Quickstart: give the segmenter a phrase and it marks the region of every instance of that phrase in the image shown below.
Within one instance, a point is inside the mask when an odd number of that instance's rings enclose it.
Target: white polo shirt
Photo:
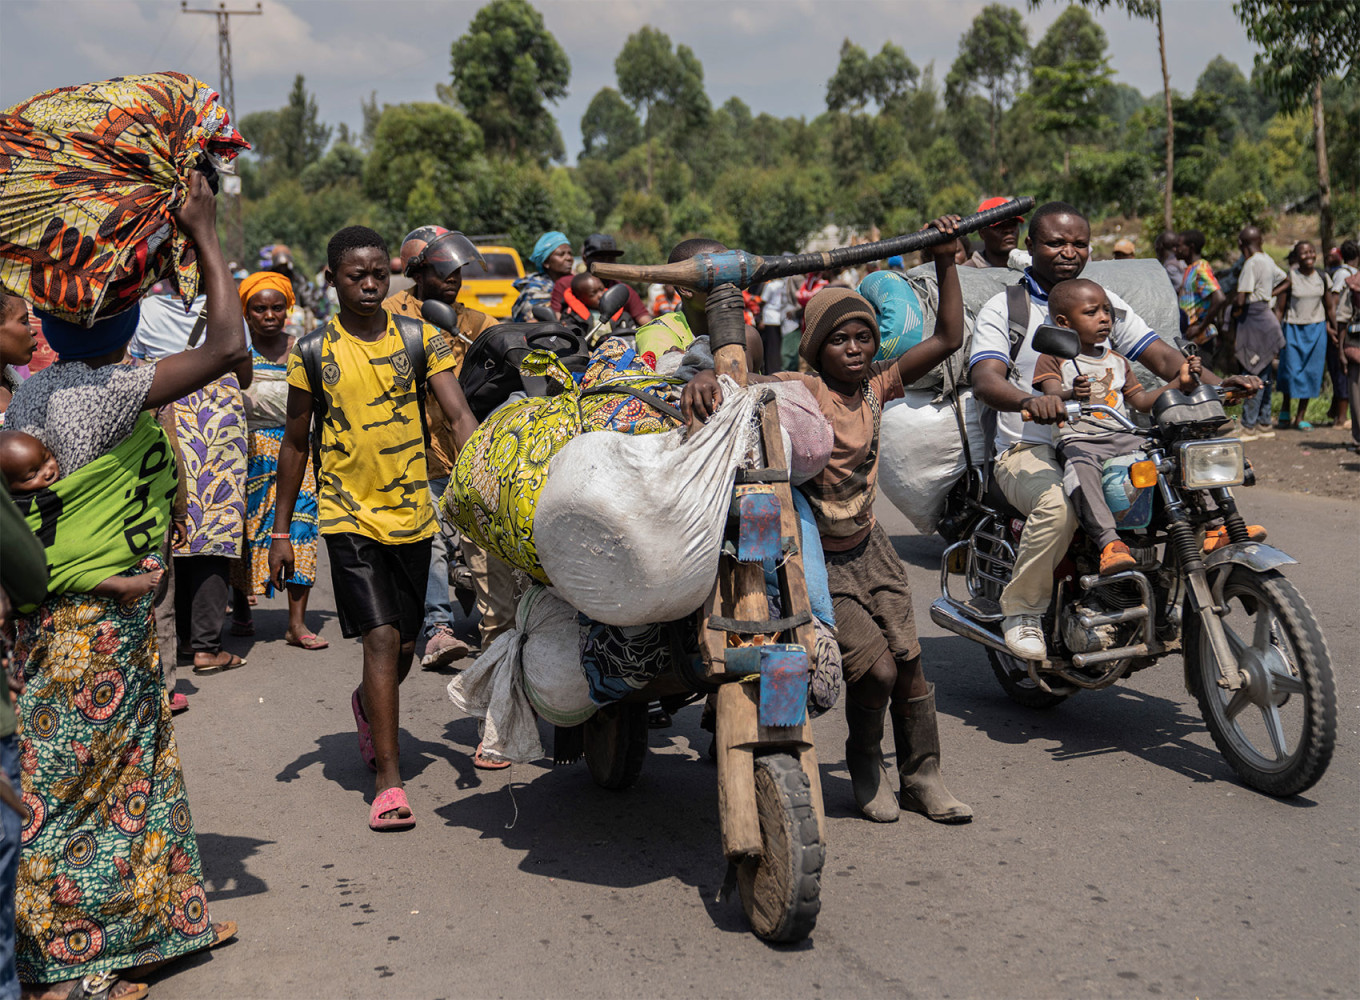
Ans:
[[[982,360],[994,359],[1010,365],[1009,323],[1005,291],[990,298],[979,312],[974,326],[969,363],[970,368]],[[1115,317],[1110,342],[1116,351],[1130,360],[1136,360],[1159,336],[1117,294],[1105,289]],[[1021,280],[1029,295],[1029,320],[1027,334],[1016,357],[1017,387],[1031,393],[1035,367],[1040,356],[1033,348],[1032,339],[1038,327],[1051,321],[1048,309],[1048,295],[1036,284],[1028,268]],[[1051,426],[1023,422],[1019,412],[998,412],[995,450],[998,455],[1014,444],[1051,444],[1053,439]]]

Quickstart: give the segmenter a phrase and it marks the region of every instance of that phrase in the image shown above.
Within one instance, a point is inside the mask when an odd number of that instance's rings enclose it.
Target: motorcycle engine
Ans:
[[[1088,599],[1087,603],[1070,603],[1065,605],[1062,614],[1062,630],[1065,644],[1072,653],[1090,653],[1113,647],[1117,644],[1118,634],[1117,626],[1110,624],[1086,627],[1081,624],[1080,619],[1082,615],[1107,613],[1109,609],[1103,606],[1098,602]]]

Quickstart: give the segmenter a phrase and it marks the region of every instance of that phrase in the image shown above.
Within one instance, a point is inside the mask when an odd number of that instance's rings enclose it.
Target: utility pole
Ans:
[[[253,16],[262,14],[262,6],[258,1],[254,10],[228,10],[225,3],[219,3],[216,9],[190,9],[186,0],[181,0],[181,12],[191,14],[211,14],[217,18],[220,80],[220,98],[233,123],[237,125],[234,101],[234,87],[229,20],[231,16]],[[229,243],[226,256],[241,264],[244,251],[244,238],[239,176],[224,176],[222,180],[222,193],[229,200],[228,213],[230,220]]]

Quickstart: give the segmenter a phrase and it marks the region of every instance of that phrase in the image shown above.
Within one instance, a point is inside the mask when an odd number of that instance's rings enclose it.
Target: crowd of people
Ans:
[[[339,230],[326,246],[325,284],[335,293],[332,316],[314,288],[304,298],[274,246],[259,272],[234,275],[217,242],[213,194],[199,174],[174,219],[194,244],[205,293],[190,308],[156,295],[87,329],[38,313],[54,362],[21,380],[37,343],[22,298],[0,298],[0,469],[4,475],[4,613],[18,706],[0,705],[0,760],[9,779],[0,874],[7,886],[0,931],[13,930],[12,953],[0,952],[0,996],[18,995],[16,973],[35,997],[140,997],[140,975],[232,937],[235,925],[211,921],[171,717],[189,706],[174,684],[180,664],[204,675],[246,666],[222,646],[222,634],[254,635],[257,601],[285,594],[289,613],[281,641],[312,652],[330,645],[306,624],[324,540],[341,637],[362,643],[362,673],[350,697],[359,755],[374,777],[366,824],[376,831],[411,829],[418,819],[402,781],[398,743],[401,687],[417,657],[430,669],[464,661],[513,626],[525,576],[460,535],[439,510],[459,452],[479,427],[458,377],[469,347],[497,322],[458,301],[464,267],[481,256],[464,234],[430,223],[407,233],[394,257],[380,233],[358,225]],[[1115,572],[1129,561],[1098,495],[1100,459],[1122,443],[1054,428],[1103,371],[1120,405],[1145,409],[1154,399],[1130,374],[1135,359],[1175,386],[1220,382],[1207,360],[1216,342],[1230,344],[1240,368],[1223,381],[1249,394],[1242,437],[1272,433],[1271,382],[1286,396],[1279,425],[1308,429],[1305,411],[1330,371],[1336,398],[1360,385],[1360,317],[1343,307],[1360,292],[1355,242],[1342,244],[1340,268],[1326,276],[1310,243],[1295,246],[1287,275],[1262,252],[1259,230],[1242,229],[1243,264],[1227,292],[1205,260],[1201,233],[1164,234],[1156,246],[1179,296],[1185,333],[1207,357],[1187,360],[1112,292],[1081,276],[1091,254],[1090,224],[1074,206],[1050,202],[1026,220],[1012,218],[980,231],[978,248],[956,233],[957,215],[932,221],[945,238],[927,254],[938,289],[933,330],[898,356],[879,360],[881,316],[850,273],[815,274],[748,289],[746,355],[752,379],[801,383],[811,394],[835,438],[831,461],[802,488],[819,534],[845,687],[846,758],[860,815],[892,823],[905,808],[944,823],[968,822],[973,811],[944,785],[933,687],[926,678],[904,566],[874,515],[882,408],[964,344],[965,314],[957,267],[1018,269],[1027,309],[1023,342],[1012,345],[1007,295],[990,299],[975,318],[968,367],[976,395],[997,411],[995,482],[1027,522],[1001,602],[1005,643],[1020,658],[1042,660],[1047,653],[1041,618],[1050,602],[1055,568],[1079,524],[1102,542],[1101,572]],[[670,371],[708,335],[705,293],[670,285],[630,292],[614,317],[597,316],[611,282],[579,269],[568,237],[554,230],[537,239],[510,318],[515,322],[602,318],[634,335],[637,356],[657,371]],[[688,375],[680,408],[691,425],[709,418],[723,401],[711,361]],[[1073,328],[1084,346],[1075,363],[1039,354],[1030,341],[1048,321]],[[461,563],[481,621],[475,642],[456,635],[451,580]],[[612,237],[594,233],[580,248],[585,266],[622,256]],[[671,262],[727,248],[699,237],[674,247]],[[421,319],[431,301],[449,308],[453,327],[443,330]],[[895,772],[882,752],[889,721],[896,753]],[[509,766],[477,747],[475,767]],[[110,501],[110,480],[136,503]],[[1064,488],[1065,465],[1076,469],[1078,488]],[[294,322],[304,304],[320,324]]]

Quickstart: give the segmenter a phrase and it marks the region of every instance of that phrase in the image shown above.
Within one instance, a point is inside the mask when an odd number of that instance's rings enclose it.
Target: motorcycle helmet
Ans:
[[[408,277],[413,276],[421,267],[430,266],[440,279],[444,279],[457,270],[475,261],[485,269],[485,261],[477,248],[463,233],[454,231],[445,233],[432,240],[426,247],[407,262],[403,273]]]

